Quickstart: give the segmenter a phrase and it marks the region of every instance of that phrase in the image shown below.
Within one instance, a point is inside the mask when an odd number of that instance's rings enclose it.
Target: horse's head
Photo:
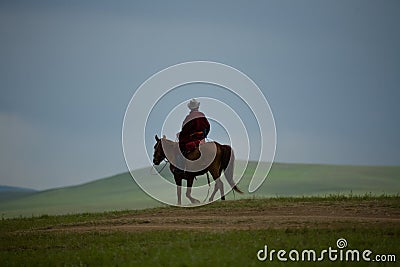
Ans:
[[[164,152],[163,149],[161,140],[156,134],[155,137],[156,143],[154,146],[153,162],[155,165],[159,165],[166,157]]]

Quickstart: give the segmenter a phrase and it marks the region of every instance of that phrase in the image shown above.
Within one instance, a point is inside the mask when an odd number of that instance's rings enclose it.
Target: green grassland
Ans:
[[[182,231],[151,231],[139,233],[119,232],[67,233],[36,233],[18,236],[11,241],[7,240],[8,244],[0,254],[3,266],[267,266],[285,266],[289,263],[276,261],[259,262],[256,257],[256,252],[266,244],[276,248],[289,250],[295,247],[315,248],[318,252],[330,246],[335,246],[335,240],[343,236],[353,241],[352,246],[357,247],[367,247],[374,251],[392,251],[400,245],[400,241],[390,238],[394,236],[399,239],[400,235],[399,229],[392,230],[386,229],[361,229],[357,230],[347,229],[332,230],[326,229],[307,229],[292,231],[277,229],[267,230],[214,232]],[[396,263],[371,263],[367,265],[365,262],[329,262],[326,258],[322,266],[396,266]],[[321,262],[288,262],[295,266],[321,266]],[[385,243],[378,246],[374,241]],[[3,251],[8,249],[12,247],[13,251]]]
[[[6,266],[198,266],[284,266],[289,263],[277,261],[258,262],[255,254],[267,244],[270,248],[290,250],[295,249],[312,249],[320,251],[330,246],[335,248],[337,238],[346,238],[351,249],[367,249],[380,254],[391,253],[399,257],[400,237],[400,225],[381,226],[367,225],[340,226],[333,228],[310,224],[300,228],[293,228],[250,230],[173,230],[125,231],[109,229],[100,231],[96,230],[79,232],[69,231],[45,231],[70,225],[89,224],[97,221],[108,220],[134,214],[156,214],[160,211],[173,211],[180,208],[161,207],[145,210],[127,211],[57,216],[44,216],[31,218],[7,219],[0,220],[0,265]],[[289,203],[322,202],[328,205],[346,202],[357,205],[366,200],[380,202],[384,205],[400,209],[400,197],[349,197],[337,196],[324,198],[281,198],[218,202],[206,206],[195,208],[200,211],[215,209],[234,212],[249,207],[283,207]],[[383,263],[377,262],[351,262],[339,261],[331,262],[325,259],[322,266],[398,266],[398,257],[396,262]],[[288,262],[293,266],[321,266],[321,262]]]
[[[1,201],[0,212],[3,218],[0,222],[0,266],[267,266],[321,266],[321,262],[287,262],[273,261],[259,262],[255,254],[267,244],[271,248],[289,250],[293,248],[323,250],[330,246],[335,247],[337,238],[345,238],[349,243],[349,248],[366,249],[383,254],[395,254],[398,262],[369,262],[368,266],[398,266],[400,241],[400,226],[397,219],[387,224],[359,223],[355,220],[348,222],[339,220],[333,227],[321,222],[317,224],[310,221],[296,227],[286,226],[276,228],[250,229],[202,230],[172,229],[131,231],[114,228],[113,220],[137,214],[152,215],[172,212],[183,209],[165,206],[146,195],[133,181],[129,173],[125,173],[78,186],[54,189]],[[353,207],[368,201],[396,211],[400,209],[400,167],[390,166],[347,166],[274,163],[268,178],[255,194],[234,195],[230,193],[226,202],[219,201],[210,205],[189,209],[195,211],[219,211],[234,215],[236,211],[248,208],[270,210],[283,208],[295,203],[299,204],[317,202],[327,207],[341,203],[352,203]],[[96,227],[83,231],[68,230],[71,225],[96,225],[105,221],[111,224],[105,229],[97,230]],[[253,162],[245,171],[239,187],[246,192],[254,167]],[[325,260],[323,266],[366,266],[366,262],[332,262]],[[148,168],[135,172],[149,179],[155,179]],[[239,161],[235,172],[237,176],[244,168]],[[199,177],[195,185],[206,183],[206,177]],[[163,172],[166,179],[173,180],[166,167]],[[235,198],[248,198],[240,200],[231,200]]]
[[[274,163],[267,179],[263,184],[254,194],[234,195],[230,193],[227,199],[248,198],[278,197],[287,196],[324,196],[332,194],[355,195],[362,195],[366,194],[375,195],[397,195],[400,191],[400,166],[355,166],[304,164],[292,164]],[[132,179],[129,173],[124,173],[85,184],[33,193],[28,195],[0,201],[0,214],[3,218],[39,216],[45,214],[53,215],[62,214],[72,214],[88,212],[96,212],[133,209],[142,209],[164,205],[145,194]],[[244,175],[239,184],[240,188],[246,193],[251,175],[254,171],[254,163],[251,163],[244,171]],[[149,168],[137,170],[136,174],[149,179],[156,179]],[[242,162],[238,161],[235,170],[236,176],[244,170]],[[196,180],[194,185],[207,184],[206,179],[204,175]],[[172,177],[167,167],[162,172],[165,178],[172,182]]]

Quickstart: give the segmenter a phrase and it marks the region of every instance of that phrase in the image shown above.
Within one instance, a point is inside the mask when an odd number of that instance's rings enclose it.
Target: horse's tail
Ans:
[[[221,166],[223,171],[224,169],[224,174],[228,182],[233,189],[237,192],[241,194],[243,194],[243,193],[236,185],[233,179],[233,173],[234,169],[235,157],[233,149],[229,146],[224,144],[221,148],[222,155],[221,156]]]

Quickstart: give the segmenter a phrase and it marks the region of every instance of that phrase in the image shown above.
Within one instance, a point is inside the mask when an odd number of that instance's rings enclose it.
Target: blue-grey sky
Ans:
[[[127,171],[121,148],[121,131],[124,112],[135,90],[151,75],[171,65],[192,60],[210,60],[230,65],[244,72],[256,82],[268,100],[275,118],[277,133],[276,161],[289,162],[348,164],[400,165],[400,106],[398,102],[400,98],[400,1],[307,1],[140,1],[0,1],[0,184],[30,187],[39,189],[76,184]]]

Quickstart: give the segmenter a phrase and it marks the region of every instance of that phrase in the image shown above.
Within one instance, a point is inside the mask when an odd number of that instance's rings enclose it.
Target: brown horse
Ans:
[[[212,162],[202,170],[194,172],[183,171],[177,172],[175,166],[170,163],[170,170],[173,174],[177,188],[178,205],[181,205],[181,193],[182,181],[183,179],[187,180],[187,188],[186,197],[193,203],[199,203],[201,202],[191,196],[191,189],[195,177],[210,172],[215,182],[214,190],[210,197],[209,202],[213,201],[215,194],[219,189],[221,193],[221,199],[225,200],[223,184],[220,178],[223,170],[228,182],[237,193],[243,193],[235,184],[233,180],[233,173],[235,157],[232,148],[228,145],[222,145],[216,142],[212,142],[216,145],[216,153]],[[167,139],[164,136],[161,140],[157,135],[155,136],[156,142],[154,148],[153,163],[158,166],[166,157],[164,149],[168,149],[170,151],[178,149],[178,143]],[[188,160],[197,160],[200,156],[200,150],[198,148],[186,155]]]

